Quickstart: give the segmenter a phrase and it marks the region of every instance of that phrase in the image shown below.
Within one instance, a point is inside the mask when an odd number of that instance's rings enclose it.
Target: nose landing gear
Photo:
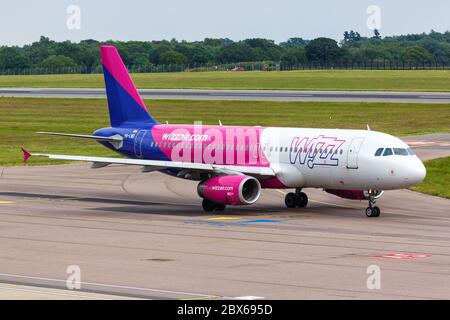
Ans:
[[[285,199],[285,203],[287,208],[296,208],[294,207],[302,208],[307,206],[308,202],[308,198],[306,194],[307,193],[301,192],[301,188],[297,188],[295,193],[291,192],[286,195]]]
[[[379,207],[375,206],[374,206],[376,202],[375,198],[373,196],[369,196],[369,207],[366,208],[365,212],[367,217],[379,217],[381,212]]]

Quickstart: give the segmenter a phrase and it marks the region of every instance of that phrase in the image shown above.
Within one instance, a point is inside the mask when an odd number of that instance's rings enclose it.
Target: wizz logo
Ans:
[[[314,138],[304,137],[294,137],[291,143],[290,154],[290,163],[293,164],[298,163],[307,165],[311,170],[315,166],[339,166],[339,160],[337,156],[338,151],[345,142],[345,140],[334,137],[327,137],[323,135]]]

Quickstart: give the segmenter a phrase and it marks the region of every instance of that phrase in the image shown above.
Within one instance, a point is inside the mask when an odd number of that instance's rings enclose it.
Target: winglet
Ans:
[[[25,163],[31,156],[31,155],[22,145],[21,150],[23,153],[23,159]]]

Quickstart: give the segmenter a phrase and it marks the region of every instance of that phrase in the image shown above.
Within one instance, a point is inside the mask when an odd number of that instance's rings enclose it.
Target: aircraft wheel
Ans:
[[[296,206],[300,208],[306,207],[308,203],[308,198],[306,194],[307,193],[301,192],[297,194],[296,195]]]
[[[379,217],[381,213],[381,211],[379,207],[375,206],[372,208],[374,209],[376,213],[375,217]]]
[[[367,217],[378,217],[380,214],[380,209],[377,207],[367,207],[365,211]]]
[[[291,193],[293,192],[289,193],[285,196],[285,204],[287,208],[295,208],[296,206],[296,197],[295,193]]]

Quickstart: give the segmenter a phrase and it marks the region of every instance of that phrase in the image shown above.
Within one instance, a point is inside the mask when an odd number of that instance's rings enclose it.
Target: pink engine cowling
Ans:
[[[248,205],[257,201],[261,192],[261,186],[258,180],[252,177],[244,175],[225,175],[211,178],[199,184],[197,190],[200,197],[205,198],[216,203],[226,205]]]
[[[345,190],[329,189],[325,189],[326,192],[333,194],[342,198],[354,200],[368,200],[370,195],[372,195],[374,199],[376,199],[382,196],[383,192],[383,191],[372,190],[368,191],[364,190]]]

